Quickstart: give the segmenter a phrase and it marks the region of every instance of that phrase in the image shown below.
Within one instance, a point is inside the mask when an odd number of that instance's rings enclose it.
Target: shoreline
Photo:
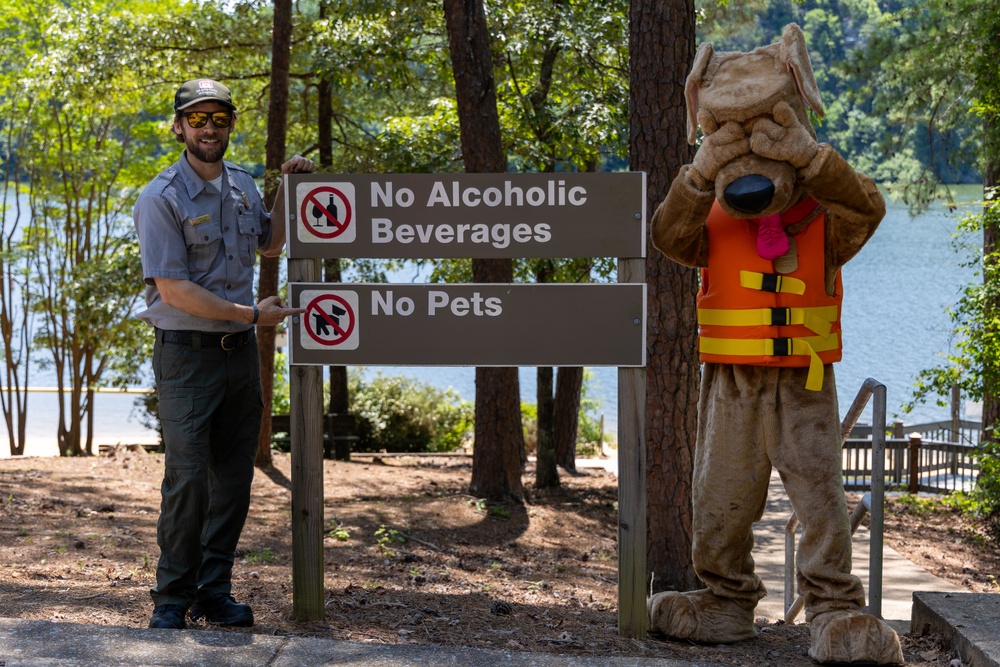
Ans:
[[[58,442],[55,437],[30,437],[26,439],[24,455],[11,456],[9,443],[5,437],[0,446],[0,460],[11,459],[37,458],[59,456]],[[99,434],[94,436],[94,456],[98,455],[101,446],[130,445],[155,445],[159,443],[159,436],[155,434],[147,435],[110,436]]]

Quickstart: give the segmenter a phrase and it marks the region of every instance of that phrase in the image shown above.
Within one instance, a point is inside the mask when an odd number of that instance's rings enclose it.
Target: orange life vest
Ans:
[[[802,229],[792,236],[797,254],[797,267],[788,274],[775,273],[774,261],[761,258],[756,251],[757,224],[749,220],[729,217],[716,202],[708,217],[708,266],[703,270],[698,302],[700,358],[704,362],[785,367],[810,367],[806,388],[817,391],[822,387],[823,365],[841,360],[842,351],[840,325],[843,290],[840,272],[836,274],[834,295],[827,294],[825,287],[825,217],[822,210]],[[784,226],[803,220],[817,208],[815,200],[808,198],[780,216]]]

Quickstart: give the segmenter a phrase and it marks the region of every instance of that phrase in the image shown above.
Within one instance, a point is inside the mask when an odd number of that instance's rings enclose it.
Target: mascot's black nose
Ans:
[[[723,192],[726,203],[732,208],[740,212],[753,214],[761,212],[771,203],[775,190],[774,183],[769,179],[760,175],[752,174],[735,179]]]

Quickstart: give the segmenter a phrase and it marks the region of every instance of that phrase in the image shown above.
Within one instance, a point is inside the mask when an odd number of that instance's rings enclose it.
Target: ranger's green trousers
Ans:
[[[157,330],[153,361],[165,453],[165,468],[161,491],[161,511],[157,526],[157,542],[160,549],[155,588],[150,591],[155,605],[176,604],[185,607],[219,593],[230,594],[235,550],[248,513],[255,458],[262,413],[258,347],[255,339],[235,350],[163,342]]]

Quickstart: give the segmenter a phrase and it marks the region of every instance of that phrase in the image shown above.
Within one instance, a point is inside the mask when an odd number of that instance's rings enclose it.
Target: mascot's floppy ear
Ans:
[[[702,80],[714,53],[712,45],[704,42],[697,50],[691,73],[687,77],[685,87],[685,93],[687,113],[687,142],[692,145],[696,144],[698,126],[697,117],[699,105],[699,93]]]
[[[808,51],[803,33],[797,24],[791,23],[784,28],[779,49],[779,58],[793,74],[799,91],[807,105],[820,117],[825,115],[819,91],[808,55]]]

